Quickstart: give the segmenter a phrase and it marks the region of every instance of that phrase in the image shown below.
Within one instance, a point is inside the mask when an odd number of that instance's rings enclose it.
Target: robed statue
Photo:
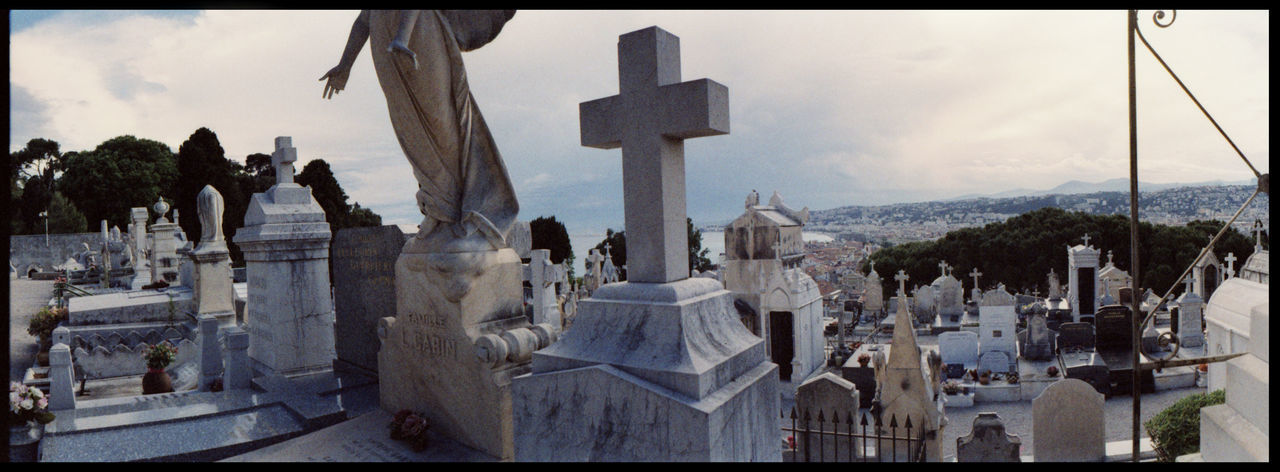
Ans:
[[[362,11],[354,23],[340,62],[319,80],[327,80],[323,94],[326,99],[343,90],[356,57],[368,40],[379,82],[386,98],[391,122],[402,150],[411,164],[418,186],[415,200],[424,217],[417,234],[405,247],[405,252],[461,252],[507,248],[506,238],[518,212],[518,203],[503,160],[470,91],[460,52],[476,49],[492,41],[515,12],[508,10],[406,11],[373,11]]]

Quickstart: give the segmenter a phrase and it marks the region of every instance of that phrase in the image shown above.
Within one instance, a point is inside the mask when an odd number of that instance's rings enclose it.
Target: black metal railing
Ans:
[[[861,413],[859,420],[855,421],[855,412],[841,412],[833,410],[829,413],[819,410],[816,415],[807,409],[800,413],[793,407],[790,412],[782,411],[782,432],[791,434],[784,450],[784,462],[924,462],[926,458],[924,443],[926,431],[908,417],[900,425],[895,414],[891,416],[887,425],[883,424],[881,416],[870,419],[867,412]]]

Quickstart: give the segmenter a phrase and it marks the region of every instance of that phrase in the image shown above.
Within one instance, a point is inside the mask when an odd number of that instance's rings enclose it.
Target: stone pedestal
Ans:
[[[432,430],[500,459],[513,457],[511,378],[528,371],[528,358],[534,349],[551,341],[532,332],[522,311],[521,260],[513,249],[492,251],[448,253],[402,253],[395,265],[397,305],[396,318],[382,318],[377,331],[382,343],[378,356],[380,402],[383,409],[392,413],[404,408],[428,416]]]
[[[311,195],[310,189],[291,183],[278,183],[266,192],[254,194],[245,217],[245,227],[238,230],[233,240],[242,249],[246,263],[248,299],[245,317],[250,338],[249,355],[257,372],[291,376],[330,370],[335,357],[334,338],[334,309],[330,290],[328,266],[330,234],[323,210]]]
[[[197,314],[214,316],[217,320],[220,327],[225,328],[235,324],[234,300],[229,253],[224,245],[219,248],[200,248],[188,254],[193,263],[192,273],[194,279],[192,283]]]
[[[713,279],[695,278],[667,283],[620,283],[603,286],[589,299],[581,301],[574,326],[559,342],[533,354],[533,373],[514,379],[513,386],[516,460],[527,461],[780,461],[778,367],[767,360],[764,341],[748,332],[732,309],[732,295]]]
[[[178,244],[175,234],[179,229],[179,224],[164,222],[152,223],[151,283],[163,280],[172,285],[176,285],[179,281],[179,264],[181,260],[177,254]]]

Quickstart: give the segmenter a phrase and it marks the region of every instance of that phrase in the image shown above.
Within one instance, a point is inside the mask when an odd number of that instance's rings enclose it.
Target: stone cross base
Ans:
[[[602,286],[590,299],[582,301],[573,328],[558,342],[533,354],[533,373],[513,379],[516,460],[525,461],[781,461],[778,430],[779,390],[777,366],[768,361],[763,341],[746,330],[732,308],[732,295],[713,279],[695,278],[669,283],[619,283]]]
[[[510,378],[528,371],[529,357],[533,350],[552,342],[545,330],[532,330],[522,311],[522,261],[513,249],[492,251],[449,253],[402,253],[396,263],[397,317],[381,319],[377,332],[382,344],[377,357],[381,408],[392,413],[404,408],[428,416],[432,430],[502,460],[513,457],[512,440]]]

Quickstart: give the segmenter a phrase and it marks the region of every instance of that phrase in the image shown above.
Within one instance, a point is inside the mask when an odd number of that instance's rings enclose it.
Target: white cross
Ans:
[[[1083,244],[1087,247],[1088,245],[1088,241],[1090,238],[1088,234],[1086,233],[1082,238],[1084,242]]]
[[[1193,273],[1189,273],[1186,278],[1184,282],[1186,286],[1185,293],[1189,294],[1193,292],[1193,281],[1194,277]]]
[[[974,278],[974,288],[979,288],[979,277],[983,274],[975,267],[969,275]]]
[[[937,265],[940,267],[941,271],[941,276],[944,277],[948,274],[946,273],[947,265],[944,261],[939,261],[941,262]]]
[[[609,251],[611,248],[611,246],[607,241],[604,246],[603,246],[605,250],[604,255],[607,256],[609,255]]]
[[[1228,263],[1227,274],[1229,278],[1234,277],[1235,273],[1234,267],[1234,263],[1237,259],[1232,252],[1229,252],[1228,256],[1223,259]]]
[[[868,261],[869,263],[871,272],[874,272],[874,260],[870,260]]]
[[[894,278],[898,281],[900,285],[898,293],[900,298],[905,299],[905,283],[909,278],[909,277],[904,270],[899,270],[898,274]]]
[[[1254,228],[1255,232],[1255,252],[1260,251],[1262,247],[1262,236],[1263,228],[1260,220],[1255,220]]]
[[[620,94],[580,103],[581,145],[605,149],[622,148],[625,226],[628,230],[628,261],[637,265],[627,274],[632,282],[665,283],[689,277],[685,196],[684,139],[729,133],[728,91],[726,86],[707,79],[680,82],[679,38],[655,26],[620,35],[618,43]]]
[[[275,170],[277,184],[294,183],[294,168],[293,164],[297,159],[297,155],[296,148],[291,146],[291,137],[285,136],[275,137],[275,150],[271,157],[272,165]]]

